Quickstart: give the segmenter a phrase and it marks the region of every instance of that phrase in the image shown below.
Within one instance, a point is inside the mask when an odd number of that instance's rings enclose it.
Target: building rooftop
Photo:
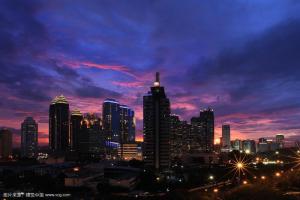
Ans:
[[[66,98],[62,95],[58,96],[57,96],[52,100],[51,104],[68,104],[68,102]]]

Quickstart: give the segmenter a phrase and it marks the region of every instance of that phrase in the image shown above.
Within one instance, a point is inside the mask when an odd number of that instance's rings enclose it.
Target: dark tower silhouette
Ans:
[[[143,98],[143,105],[144,139],[144,146],[143,153],[145,165],[156,170],[160,170],[168,167],[170,163],[170,102],[165,93],[164,88],[160,86],[159,73],[157,72],[155,77],[156,77],[154,84],[150,91]]]
[[[70,147],[72,151],[78,152],[79,148],[79,140],[81,124],[83,117],[82,113],[77,109],[76,109],[71,113],[70,126],[70,143],[71,141]]]
[[[31,117],[27,117],[21,125],[21,156],[23,157],[30,158],[34,158],[37,156],[38,140],[38,125],[35,120]]]
[[[52,151],[58,153],[63,153],[68,150],[69,146],[69,141],[70,137],[69,132],[69,105],[66,99],[63,95],[60,96],[55,98],[51,103],[49,110],[49,146]]]

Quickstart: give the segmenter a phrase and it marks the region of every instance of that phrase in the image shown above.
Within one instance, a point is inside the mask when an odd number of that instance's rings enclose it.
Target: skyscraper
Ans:
[[[103,158],[104,154],[104,138],[101,120],[96,114],[88,114],[83,118],[80,131],[79,144],[79,155],[82,160],[90,159],[94,160],[98,160]]]
[[[121,143],[127,143],[129,140],[129,125],[130,111],[131,111],[128,106],[124,105],[120,105],[120,139]]]
[[[208,152],[209,152],[213,151],[214,143],[214,113],[212,109],[208,108],[209,109],[205,109],[202,111],[200,111],[200,119],[203,125],[203,127],[204,133],[203,138],[205,142],[203,147],[201,148],[203,149]]]
[[[136,126],[135,115],[134,111],[131,109],[129,109],[129,130],[128,141],[131,142],[135,142],[135,130]]]
[[[165,93],[164,88],[160,85],[159,74],[157,71],[156,76],[156,80],[154,83],[154,85],[148,93],[148,94],[143,97],[143,104],[144,142],[144,146],[143,153],[145,165],[156,170],[160,170],[168,167],[170,163],[170,102]]]
[[[118,147],[120,144],[120,106],[119,102],[113,99],[106,99],[103,103],[102,108],[102,112],[103,118],[102,116],[103,124],[103,128],[105,136],[106,146],[106,153],[108,157],[117,156],[118,152]]]
[[[1,131],[0,129],[0,160],[4,160],[8,159],[12,157],[12,132],[6,129],[2,129]]]
[[[214,113],[212,109],[208,108],[209,109],[200,110],[200,116],[198,117],[193,117],[191,120],[192,130],[193,145],[191,145],[191,148],[194,148],[195,151],[210,152],[212,152],[214,147]]]
[[[79,140],[80,134],[81,122],[83,118],[83,116],[81,112],[77,109],[76,109],[71,112],[70,126],[70,147],[72,151],[77,151],[78,153],[79,147]]]
[[[170,116],[170,157],[172,158],[179,157],[181,149],[182,135],[181,123],[179,117],[179,116],[173,114],[171,115]]]
[[[51,103],[49,109],[49,143],[50,149],[54,152],[58,153],[59,152],[65,152],[69,147],[69,141],[70,137],[69,132],[69,105],[66,99],[63,95],[60,96],[55,98]]]
[[[120,106],[119,102],[113,99],[106,99],[103,103],[102,116],[103,114],[102,120],[103,118],[103,128],[106,135],[108,141],[117,142],[119,143],[120,141],[120,136],[119,138],[120,130]]]
[[[30,158],[34,158],[37,156],[38,140],[38,125],[35,120],[31,117],[27,117],[21,125],[21,156],[23,157]]]
[[[221,150],[225,152],[229,152],[231,149],[230,134],[230,125],[229,125],[225,124],[227,125],[222,125],[222,148]]]
[[[122,159],[123,157],[123,144],[136,141],[135,140],[135,124],[134,113],[128,106],[124,105],[120,105],[120,155]]]

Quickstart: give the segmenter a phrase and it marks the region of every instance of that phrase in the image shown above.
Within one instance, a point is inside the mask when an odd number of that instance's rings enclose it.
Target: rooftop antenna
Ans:
[[[155,87],[159,87],[160,86],[160,82],[159,78],[160,80],[159,76],[159,72],[156,72],[155,80],[154,85]]]

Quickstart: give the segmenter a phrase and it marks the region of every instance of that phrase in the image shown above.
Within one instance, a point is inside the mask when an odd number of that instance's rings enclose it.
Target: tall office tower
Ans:
[[[21,156],[23,157],[30,158],[34,158],[37,156],[38,146],[38,125],[35,120],[31,117],[27,117],[21,125]]]
[[[80,131],[79,140],[79,157],[83,160],[89,159],[90,160],[98,160],[103,158],[104,156],[104,138],[101,120],[97,115],[93,114],[87,114],[83,119]]]
[[[66,99],[62,94],[61,96],[57,97],[52,101],[50,106],[49,109],[49,146],[52,151],[56,153],[63,153],[68,150],[69,146],[69,138],[70,140],[69,131],[69,105]]]
[[[148,93],[148,94],[143,97],[143,119],[144,128],[143,132],[144,136],[144,146],[143,153],[145,165],[158,171],[163,169],[169,167],[170,161],[170,106],[170,102],[165,93],[164,88],[160,85],[159,74],[157,71],[156,75],[156,79],[154,85]]]
[[[181,121],[182,134],[181,138],[182,136],[182,142],[181,140],[182,144],[181,151],[182,155],[186,154],[190,151],[191,135],[191,124],[187,123],[187,121]]]
[[[202,149],[207,152],[209,152],[213,151],[214,145],[214,113],[212,109],[208,108],[201,111],[200,112],[200,119],[202,123],[204,132],[203,137],[204,141],[206,142],[202,143]]]
[[[192,131],[192,136],[194,145],[191,145],[191,148],[195,148],[193,149],[197,151],[208,152],[212,152],[214,147],[214,113],[212,109],[208,108],[200,111],[200,116],[198,117],[194,117],[191,119]]]
[[[103,107],[102,111],[103,117],[103,128],[105,133],[107,137],[107,140],[113,142],[120,142],[120,107],[119,102],[113,99],[106,99],[103,103]]]
[[[131,108],[129,111],[129,130],[128,141],[131,142],[135,142],[135,132],[136,124],[134,112]]]
[[[6,129],[2,129],[1,131],[0,129],[0,160],[4,160],[9,159],[12,157],[12,132]]]
[[[280,149],[283,148],[284,148],[284,135],[280,134],[277,134],[276,137],[276,143]]]
[[[222,125],[222,147],[221,151],[225,152],[229,152],[231,150],[230,135],[230,125]]]
[[[191,130],[189,142],[189,148],[190,152],[197,153],[202,151],[202,146],[204,146],[205,140],[202,138],[204,138],[204,134],[203,123],[200,119],[200,117],[192,117],[191,120]]]
[[[83,118],[83,116],[81,112],[77,109],[76,109],[71,112],[70,125],[70,147],[71,151],[75,151],[78,152],[79,148],[79,138],[80,134],[81,122]]]
[[[243,150],[246,154],[251,154],[256,153],[256,144],[254,140],[244,140],[243,142],[242,140]]]
[[[180,121],[179,116],[173,114],[171,115],[170,116],[170,156],[172,159],[181,156],[182,138],[182,134],[183,128]]]
[[[120,105],[120,140],[119,157],[120,155],[122,159],[123,157],[123,144],[124,144],[136,141],[135,140],[135,126],[134,111],[129,108],[128,106],[124,105]]]
[[[120,142],[123,143],[128,143],[129,139],[129,133],[130,127],[129,126],[130,111],[131,111],[128,106],[124,105],[120,105]]]

